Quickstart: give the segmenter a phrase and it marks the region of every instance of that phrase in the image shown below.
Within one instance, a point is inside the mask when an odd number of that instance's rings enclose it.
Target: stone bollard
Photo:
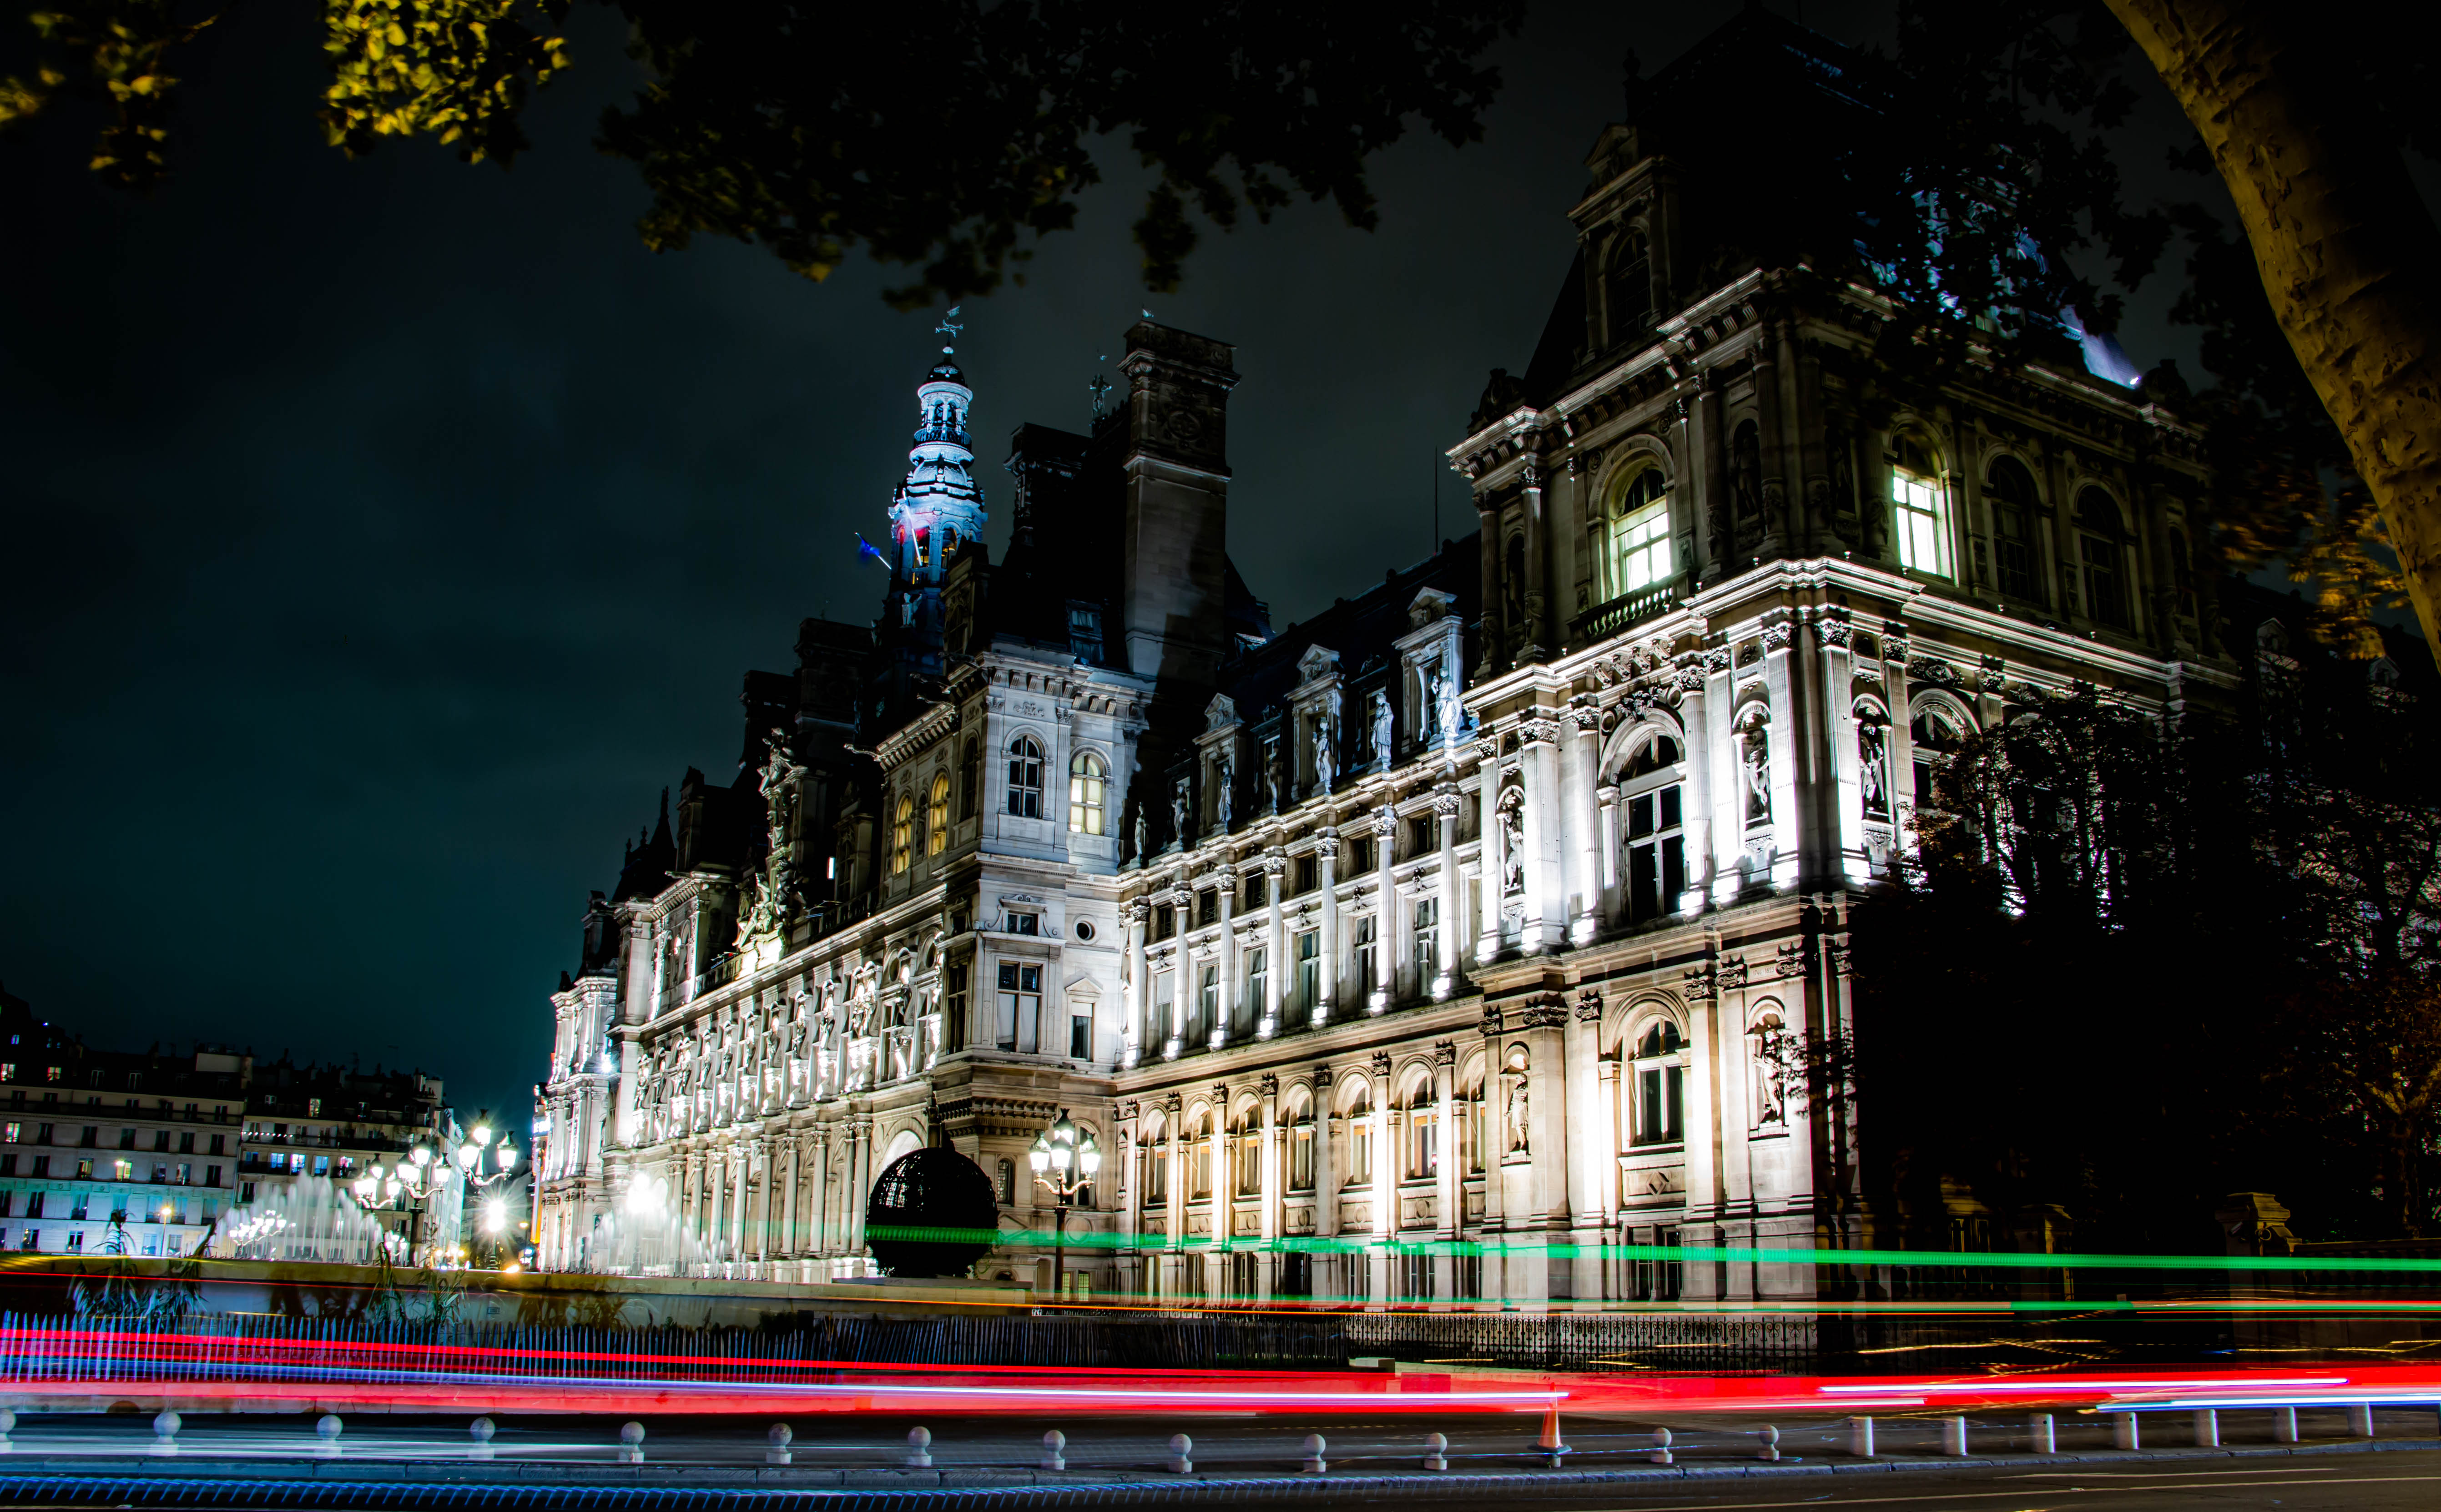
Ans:
[[[2376,1435],[2373,1415],[2372,1403],[2350,1404],[2347,1411],[2351,1436],[2372,1440]]]
[[[1776,1426],[1766,1425],[1755,1432],[1761,1446],[1756,1458],[1763,1461],[1778,1462],[1781,1457],[1779,1446],[1780,1432]]]
[[[765,1460],[768,1465],[787,1466],[793,1463],[792,1449],[793,1431],[787,1423],[773,1423],[767,1431],[767,1447]]]
[[[2030,1449],[2033,1453],[2049,1454],[2057,1452],[2054,1419],[2051,1413],[2033,1413],[2029,1418]]]
[[[336,1414],[325,1413],[318,1418],[315,1426],[315,1431],[319,1441],[315,1451],[318,1457],[338,1457],[341,1453],[340,1438],[344,1428],[343,1420]]]
[[[1304,1458],[1299,1473],[1322,1474],[1328,1471],[1328,1462],[1324,1457],[1327,1446],[1324,1436],[1317,1434],[1309,1434],[1304,1441]]]
[[[2296,1407],[2290,1406],[2274,1409],[2272,1415],[2272,1435],[2275,1443],[2294,1444],[2300,1441]]]
[[[156,1414],[152,1425],[154,1437],[150,1452],[155,1455],[174,1455],[179,1451],[175,1436],[183,1424],[177,1412],[166,1410]]]
[[[1863,1458],[1875,1458],[1873,1421],[1869,1415],[1849,1418],[1850,1440],[1849,1450],[1853,1456]]]
[[[2199,1409],[2193,1413],[2193,1430],[2195,1446],[2202,1448],[2219,1448],[2220,1442],[2216,1410],[2211,1409]]]
[[[1963,1457],[1967,1455],[1967,1421],[1963,1415],[1954,1415],[1942,1419],[1942,1454],[1953,1457]]]
[[[1649,1455],[1650,1462],[1658,1465],[1673,1465],[1674,1461],[1671,1447],[1673,1440],[1672,1431],[1665,1427],[1654,1429],[1652,1433],[1654,1447]]]
[[[1168,1445],[1170,1456],[1166,1467],[1171,1472],[1183,1474],[1192,1472],[1191,1453],[1192,1446],[1191,1438],[1186,1433],[1172,1435]]]
[[[646,1431],[641,1422],[632,1420],[622,1426],[619,1434],[621,1445],[618,1454],[620,1463],[640,1464],[644,1462],[643,1442]]]
[[[0,1407],[0,1455],[14,1451],[9,1436],[16,1423],[16,1415],[12,1410]]]
[[[1444,1472],[1448,1469],[1447,1456],[1448,1441],[1444,1434],[1437,1431],[1426,1435],[1421,1467],[1426,1471]]]
[[[2113,1419],[2114,1444],[2120,1449],[2133,1450],[2141,1449],[2141,1435],[2137,1414],[2128,1412],[2107,1413]]]
[[[1040,1469],[1058,1471],[1066,1469],[1064,1451],[1066,1441],[1064,1433],[1057,1430],[1046,1431],[1042,1438],[1042,1456],[1039,1466]]]
[[[930,1449],[931,1435],[928,1428],[918,1426],[909,1431],[907,1437],[909,1451],[906,1458],[906,1466],[910,1468],[930,1468],[933,1465]]]
[[[496,1424],[489,1416],[479,1416],[469,1422],[468,1432],[473,1446],[469,1453],[472,1458],[485,1460],[493,1458],[494,1452],[491,1442],[497,1431]]]

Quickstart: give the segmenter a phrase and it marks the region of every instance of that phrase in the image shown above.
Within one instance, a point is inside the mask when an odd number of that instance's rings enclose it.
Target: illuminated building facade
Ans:
[[[1450,461],[1471,482],[1480,530],[1305,623],[1275,633],[1226,554],[1231,347],[1146,321],[1127,333],[1122,401],[1082,436],[1027,424],[1013,435],[1014,540],[995,566],[963,522],[948,554],[908,543],[924,444],[965,446],[965,387],[937,368],[926,384],[917,463],[898,499],[890,607],[873,631],[807,621],[796,676],[748,675],[748,745],[729,787],[689,773],[678,805],[588,913],[583,968],[558,992],[536,1232],[545,1267],[588,1266],[639,1176],[664,1186],[701,1263],[741,1274],[805,1280],[860,1268],[862,1196],[890,1159],[936,1139],[973,1156],[999,1182],[1010,1230],[1046,1231],[1023,1152],[1063,1107],[1112,1154],[1079,1227],[1108,1236],[1070,1260],[1084,1285],[1164,1296],[1357,1295],[1374,1302],[1813,1296],[1810,1270],[1752,1265],[1679,1268],[1549,1249],[1612,1242],[1781,1246],[1869,1239],[1849,1128],[1803,1092],[1802,1064],[1849,1029],[1848,910],[1891,864],[1932,772],[1967,734],[2080,683],[2153,710],[2226,697],[2235,673],[2215,647],[2212,585],[2188,569],[2189,513],[2203,485],[2195,433],[2140,396],[2108,342],[2015,366],[1973,358],[1936,374],[1892,372],[1873,353],[1891,307],[1873,287],[1823,276],[1735,219],[1782,200],[1685,131],[1729,60],[1814,79],[1839,60],[1821,39],[1752,9],[1642,90],[1636,119],[1601,135],[1574,219],[1580,253],[1523,374],[1496,372]]]

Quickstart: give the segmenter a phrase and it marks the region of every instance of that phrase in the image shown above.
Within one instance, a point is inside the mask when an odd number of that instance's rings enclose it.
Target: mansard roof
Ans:
[[[1471,624],[1478,618],[1480,591],[1480,532],[1444,543],[1438,551],[1413,566],[1386,573],[1383,582],[1354,598],[1343,598],[1310,620],[1285,628],[1263,644],[1246,649],[1222,667],[1220,691],[1232,698],[1241,721],[1254,725],[1271,717],[1303,678],[1299,664],[1314,647],[1337,653],[1339,674],[1361,685],[1386,667],[1392,656],[1394,642],[1412,628],[1408,610],[1421,589],[1435,588],[1453,597],[1460,622]]]

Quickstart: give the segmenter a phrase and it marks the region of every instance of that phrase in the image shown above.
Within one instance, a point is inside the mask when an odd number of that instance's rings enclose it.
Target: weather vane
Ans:
[[[960,314],[961,306],[953,305],[949,310],[935,330],[949,338],[942,350],[945,355],[953,354],[954,342],[965,327],[955,319]]]
[[[1093,398],[1092,415],[1094,420],[1099,421],[1105,413],[1105,403],[1113,386],[1104,373],[1097,371],[1088,386]],[[1096,361],[1107,361],[1107,354],[1102,354]]]

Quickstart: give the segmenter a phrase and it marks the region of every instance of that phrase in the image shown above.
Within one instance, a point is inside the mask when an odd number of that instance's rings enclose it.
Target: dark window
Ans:
[[[98,1146],[99,1129],[96,1126],[87,1125],[83,1128],[79,1147],[92,1148]]]
[[[26,1215],[30,1218],[44,1217],[45,1193],[35,1192],[27,1196]]]
[[[2035,541],[2035,522],[2039,515],[2039,503],[2034,480],[2027,469],[2014,459],[2002,457],[1993,464],[1989,493],[1995,520],[1998,582],[2002,595],[2038,605],[2046,601],[2039,587],[2038,555]]]
[[[1086,1060],[1092,1059],[1092,1018],[1090,1015],[1072,1013],[1071,1019],[1070,1054],[1073,1059]]]
[[[1197,895],[1196,912],[1199,925],[1211,925],[1219,920],[1219,891],[1215,889],[1199,891]]]
[[[2079,496],[2076,518],[2088,615],[2101,624],[2121,629],[2129,628],[2128,597],[2125,565],[2125,532],[2118,505],[2100,490],[2088,488]]]
[[[1311,855],[1295,858],[1295,893],[1300,894],[1313,891],[1318,885],[1318,859]]]
[[[945,1000],[945,1036],[949,1051],[963,1050],[967,1045],[968,997],[968,966],[961,962],[946,967],[944,997]]]
[[[1151,939],[1156,942],[1169,939],[1175,931],[1176,926],[1175,909],[1171,904],[1157,904],[1153,909],[1151,925]]]
[[[981,761],[978,743],[970,738],[964,744],[960,768],[960,783],[959,817],[962,820],[975,818],[978,803],[977,791],[980,778]]]
[[[1030,912],[1012,912],[1008,917],[1008,932],[1020,935],[1034,936],[1040,934],[1040,915]]]
[[[1653,296],[1649,243],[1642,229],[1631,227],[1622,236],[1612,260],[1607,284],[1611,343],[1615,345],[1638,339],[1649,331],[1653,323]]]
[[[1437,822],[1436,817],[1426,816],[1410,820],[1410,855],[1419,855],[1435,851],[1437,847]]]
[[[1258,872],[1249,875],[1245,881],[1243,908],[1250,911],[1267,904],[1267,891],[1268,879],[1266,874]]]
[[[1352,871],[1357,873],[1368,873],[1376,869],[1376,842],[1371,837],[1356,838],[1352,843]]]

